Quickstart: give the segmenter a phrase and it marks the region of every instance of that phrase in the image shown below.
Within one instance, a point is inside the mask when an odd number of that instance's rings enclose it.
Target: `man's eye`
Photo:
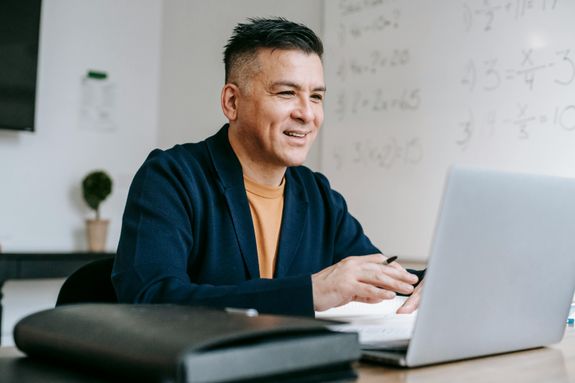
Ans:
[[[323,99],[323,95],[319,94],[315,94],[310,97],[315,101],[322,101]]]
[[[292,96],[296,93],[293,91],[282,91],[277,93],[280,95],[283,96]]]

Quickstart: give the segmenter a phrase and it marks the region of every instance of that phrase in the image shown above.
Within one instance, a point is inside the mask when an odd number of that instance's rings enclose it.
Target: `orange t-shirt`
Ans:
[[[256,240],[260,275],[261,278],[273,278],[279,237],[281,226],[283,211],[284,200],[285,178],[279,186],[273,187],[258,184],[244,175],[244,181],[250,208]]]

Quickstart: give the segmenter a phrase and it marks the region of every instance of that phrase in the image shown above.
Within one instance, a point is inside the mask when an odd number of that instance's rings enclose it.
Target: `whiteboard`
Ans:
[[[344,194],[351,212],[361,222],[367,234],[382,251],[414,260],[426,260],[429,251],[447,169],[452,164],[464,164],[515,171],[570,176],[575,176],[575,18],[575,0],[341,0],[325,2],[325,68],[327,91],[324,125],[322,131],[321,169],[329,177],[333,188]]]

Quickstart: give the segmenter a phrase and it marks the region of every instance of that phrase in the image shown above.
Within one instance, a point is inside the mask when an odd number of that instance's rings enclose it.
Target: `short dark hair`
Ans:
[[[240,23],[235,27],[232,35],[226,44],[224,52],[225,76],[225,82],[227,83],[233,69],[237,65],[256,56],[258,48],[266,48],[292,50],[299,50],[308,54],[315,53],[321,58],[323,54],[323,45],[321,39],[309,28],[305,25],[289,21],[284,18],[279,17],[277,18],[249,18],[247,23]]]

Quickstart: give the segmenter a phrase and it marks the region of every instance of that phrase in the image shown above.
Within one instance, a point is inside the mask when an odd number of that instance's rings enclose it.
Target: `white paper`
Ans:
[[[108,79],[95,79],[86,76],[82,78],[81,83],[80,116],[80,126],[85,129],[100,131],[113,131],[117,128],[116,121],[116,85]]]
[[[407,314],[396,314],[396,311],[406,299],[405,297],[398,297],[392,300],[388,300],[377,304],[369,304],[354,302],[322,312],[316,312],[316,318],[341,321],[343,323],[330,326],[331,330],[347,332],[357,332],[359,336],[359,341],[363,348],[379,348],[393,346],[404,347],[410,338],[412,333],[417,313]]]

